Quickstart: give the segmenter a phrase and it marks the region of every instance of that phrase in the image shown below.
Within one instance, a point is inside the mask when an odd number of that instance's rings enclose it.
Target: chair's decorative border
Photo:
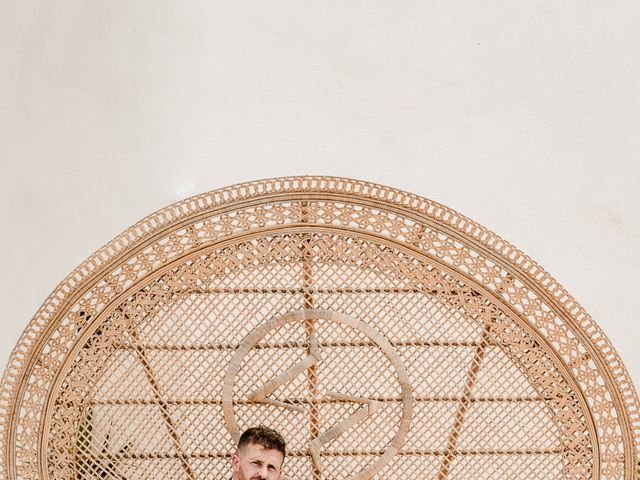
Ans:
[[[150,215],[122,233],[94,253],[62,281],[40,308],[25,330],[11,355],[0,385],[0,448],[4,461],[10,433],[7,426],[15,415],[19,396],[32,353],[38,348],[48,324],[80,291],[92,284],[109,266],[140,248],[162,233],[196,217],[216,211],[223,211],[237,205],[267,196],[275,198],[292,194],[305,195],[323,194],[374,202],[388,209],[397,209],[414,215],[427,223],[435,224],[453,236],[464,240],[511,271],[565,315],[564,319],[582,343],[591,346],[598,364],[621,404],[626,405],[626,411],[618,413],[627,420],[631,436],[629,440],[637,459],[640,442],[640,404],[637,393],[619,356],[600,328],[578,303],[545,271],[526,255],[492,232],[466,217],[436,202],[396,189],[363,181],[332,177],[309,176],[276,178],[239,184],[192,197],[173,204]],[[0,480],[5,477],[4,466],[0,471]]]

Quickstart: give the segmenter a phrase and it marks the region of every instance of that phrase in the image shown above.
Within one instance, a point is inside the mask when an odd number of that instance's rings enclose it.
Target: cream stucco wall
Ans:
[[[553,275],[593,314],[620,352],[638,386],[640,379],[638,292],[640,264],[640,59],[638,54],[640,9],[639,2],[408,1],[308,2],[26,1],[0,4],[0,136],[1,186],[0,369],[31,316],[59,281],[94,250],[145,215],[183,197],[246,180],[290,174],[319,174],[355,177],[399,187],[444,203],[490,228],[529,254]]]

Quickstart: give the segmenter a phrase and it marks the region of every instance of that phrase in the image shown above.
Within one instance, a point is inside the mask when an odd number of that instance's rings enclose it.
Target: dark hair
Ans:
[[[282,453],[284,458],[286,455],[286,451],[285,447],[286,443],[283,437],[276,431],[263,425],[250,428],[243,432],[238,443],[238,450],[248,444],[257,444],[267,449],[274,449]]]

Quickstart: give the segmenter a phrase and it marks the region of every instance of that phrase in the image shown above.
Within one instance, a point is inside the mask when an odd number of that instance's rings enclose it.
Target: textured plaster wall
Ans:
[[[432,198],[475,219],[525,251],[557,278],[593,315],[621,353],[637,385],[640,381],[638,294],[640,263],[640,112],[639,3],[583,1],[405,1],[232,2],[42,1],[0,2],[0,265],[0,369],[29,320],[56,284],[93,251],[145,215],[183,197],[246,180],[291,174],[322,174],[354,177],[395,186]]]

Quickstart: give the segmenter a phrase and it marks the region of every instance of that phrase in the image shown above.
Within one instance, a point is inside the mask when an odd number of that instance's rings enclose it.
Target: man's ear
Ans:
[[[239,468],[239,457],[237,453],[235,453],[232,457],[232,466],[233,472],[237,472]]]

